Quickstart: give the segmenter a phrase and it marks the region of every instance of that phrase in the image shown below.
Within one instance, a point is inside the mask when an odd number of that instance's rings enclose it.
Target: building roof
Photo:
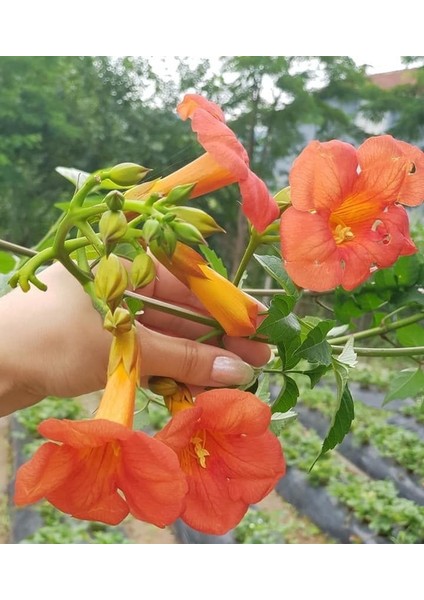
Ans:
[[[369,80],[371,80],[374,84],[383,89],[389,89],[399,85],[403,85],[412,84],[416,83],[417,77],[417,71],[416,67],[411,69],[406,69],[388,72],[369,75]]]

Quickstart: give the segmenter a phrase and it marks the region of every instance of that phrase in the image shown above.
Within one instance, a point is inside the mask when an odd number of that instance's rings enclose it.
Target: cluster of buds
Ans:
[[[186,200],[192,189],[192,185],[175,187],[166,197],[162,198],[156,195],[151,196],[147,203],[152,202],[152,212],[143,224],[142,233],[144,241],[147,245],[153,242],[162,248],[170,258],[173,254],[178,241],[187,244],[206,244],[205,238],[214,233],[224,231],[209,214],[197,208],[178,206],[181,201]]]

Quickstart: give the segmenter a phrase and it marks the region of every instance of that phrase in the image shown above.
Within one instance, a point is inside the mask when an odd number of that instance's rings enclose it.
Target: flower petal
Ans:
[[[340,253],[330,229],[328,219],[316,212],[304,212],[291,207],[282,214],[280,227],[282,255],[285,267],[289,275],[298,286],[316,291],[325,291],[333,289],[340,284],[343,276]]]
[[[176,452],[179,451],[187,445],[193,435],[199,427],[199,419],[202,412],[201,408],[193,405],[193,407],[176,413],[163,429],[158,432],[154,437],[170,447]]]
[[[108,495],[100,497],[97,502],[89,506],[82,504],[78,505],[74,500],[70,500],[66,485],[61,488],[46,496],[46,499],[54,506],[63,512],[72,516],[77,519],[98,521],[111,525],[116,525],[122,522],[129,513],[129,509],[127,504],[120,494],[116,490]]]
[[[398,198],[398,202],[410,206],[416,206],[423,203],[424,199],[424,152],[418,148],[402,141],[398,141],[398,143],[405,156],[410,163],[407,167],[407,173],[404,179]]]
[[[264,182],[253,172],[249,171],[247,178],[239,182],[240,191],[242,196],[242,208],[244,213],[259,232],[263,232],[267,226],[277,219],[279,215],[279,209],[274,199],[269,192]]]
[[[50,442],[46,442],[41,446],[30,460],[20,467],[16,475],[15,492],[14,500],[16,505],[21,506],[35,502],[46,496],[50,492],[64,483],[75,468],[74,454],[73,450]]]
[[[289,177],[292,206],[299,210],[306,211],[314,209],[319,210],[335,210],[352,190],[357,176],[357,169],[358,165],[355,148],[349,144],[335,140],[322,143],[316,141],[311,141],[294,162]]]
[[[38,430],[44,437],[67,444],[74,448],[87,448],[101,446],[108,442],[115,440],[125,440],[130,436],[131,430],[124,426],[105,419],[97,419],[74,421],[63,419],[61,420],[52,418],[44,421],[39,425]]]
[[[173,450],[157,439],[152,438],[140,432],[133,432],[130,439],[122,445],[122,459],[118,473],[118,486],[124,493],[131,513],[137,518],[154,524],[161,528],[171,523],[180,515],[187,490],[187,485],[185,477],[180,467],[177,456]]]
[[[197,396],[195,406],[201,408],[202,412],[199,421],[199,428],[204,428],[211,431],[234,435],[256,435],[263,434],[268,428],[271,417],[271,412],[268,406],[251,393],[235,389],[227,389],[223,388],[203,392]]]

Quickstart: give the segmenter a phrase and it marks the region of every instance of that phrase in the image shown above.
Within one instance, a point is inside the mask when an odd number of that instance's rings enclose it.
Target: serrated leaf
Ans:
[[[294,298],[286,296],[275,296],[272,300],[267,316],[258,329],[258,333],[262,333],[268,337],[270,343],[277,344],[283,340],[287,342],[300,334],[300,325],[296,316],[290,312],[294,305]]]
[[[342,442],[344,438],[349,431],[354,417],[354,403],[348,386],[346,385],[340,399],[338,407],[333,417],[329,431],[323,443],[320,453],[315,460],[309,469],[312,469],[317,460],[327,452]]]
[[[416,283],[420,283],[421,264],[417,255],[400,257],[396,262],[394,266],[394,273],[397,279],[399,286],[406,287],[410,287]]]
[[[352,368],[356,367],[357,361],[357,355],[354,349],[354,339],[352,335],[346,343],[340,355],[338,356],[337,361],[346,365]]]
[[[401,345],[405,347],[420,346],[424,346],[424,326],[415,323],[396,330],[396,335],[397,339]]]
[[[259,399],[268,404],[269,404],[270,400],[270,373],[265,373],[259,377],[257,381],[258,381],[258,385],[255,394]]]
[[[384,405],[396,399],[415,398],[421,393],[423,393],[424,387],[424,371],[419,367],[416,369],[406,369],[402,371],[397,375],[394,376],[389,385],[389,389],[384,399],[383,404]]]
[[[284,374],[284,382],[279,394],[272,406],[272,413],[285,413],[296,405],[299,394],[299,390],[297,385],[295,381],[290,377]]]
[[[257,261],[264,269],[282,288],[288,295],[293,297],[297,300],[300,296],[300,292],[288,275],[283,266],[281,257],[277,257],[272,255],[256,255],[255,253],[254,257]]]
[[[11,273],[10,272],[14,269],[16,262],[15,258],[9,252],[1,251],[0,252],[0,273],[5,274]]]
[[[320,321],[316,326],[311,329],[302,343],[296,351],[296,355],[300,358],[306,358],[309,362],[322,364],[327,366],[331,364],[332,355],[330,346],[326,339],[326,335],[333,325],[333,321]]]
[[[272,414],[270,425],[270,429],[277,437],[281,432],[291,421],[297,417],[297,413],[290,409],[290,410],[285,413],[275,412],[277,413]]]
[[[212,269],[222,276],[228,279],[228,273],[224,263],[220,257],[216,253],[213,249],[205,245],[199,245],[199,249],[205,258],[209,263]]]
[[[315,386],[320,380],[324,374],[328,371],[329,367],[321,364],[312,369],[306,370],[302,373],[305,375],[310,379],[310,383],[311,389],[315,387]]]

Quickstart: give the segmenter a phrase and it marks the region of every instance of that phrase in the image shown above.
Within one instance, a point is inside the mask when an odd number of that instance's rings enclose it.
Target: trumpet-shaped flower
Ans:
[[[226,125],[222,110],[215,104],[196,94],[187,94],[179,105],[177,110],[183,120],[191,118],[193,131],[197,132],[198,140],[206,151],[206,153],[188,165],[166,177],[157,181],[153,186],[148,183],[141,184],[126,192],[126,197],[130,199],[141,199],[148,193],[156,192],[166,194],[176,186],[192,183],[196,184],[191,195],[192,199],[236,182],[239,184],[242,200],[242,207],[245,214],[257,230],[261,232],[279,216],[279,208],[270,194],[265,184],[249,167],[249,159],[246,151],[230,128]]]
[[[95,520],[114,525],[122,521],[129,512],[138,519],[150,522],[161,527],[174,521],[180,515],[187,486],[175,453],[161,442],[143,433],[132,431],[135,392],[138,376],[138,354],[134,330],[115,338],[111,352],[109,378],[95,419],[77,421],[49,419],[41,423],[38,429],[42,435],[50,440],[41,446],[30,461],[23,465],[17,473],[15,492],[15,503],[20,507],[45,498],[58,509],[80,519]]]
[[[255,301],[230,282],[208,266],[207,262],[193,249],[181,243],[177,243],[176,248],[170,259],[159,246],[151,245],[151,248],[155,255],[168,270],[188,287],[202,303],[209,312],[222,326],[227,333],[232,336],[245,336],[253,334],[257,327],[258,305]]]
[[[269,407],[252,394],[238,390],[220,389],[201,393],[193,406],[189,404],[184,393],[179,404],[174,394],[169,407],[174,417],[156,437],[172,448],[178,455],[182,469],[186,475],[189,488],[181,518],[190,526],[205,533],[222,534],[237,525],[244,515],[250,504],[258,502],[270,492],[285,472],[285,464],[280,443],[268,428],[271,416]]]
[[[281,241],[283,258],[288,273],[297,285],[317,291],[326,291],[340,285],[349,291],[365,281],[374,269],[391,266],[399,256],[413,254],[417,250],[409,235],[409,225],[407,213],[400,203],[410,206],[419,205],[424,199],[424,154],[417,148],[386,135],[367,139],[357,150],[349,144],[335,140],[322,143],[315,141],[310,143],[295,161],[290,176],[292,206],[285,211],[281,218]]]

